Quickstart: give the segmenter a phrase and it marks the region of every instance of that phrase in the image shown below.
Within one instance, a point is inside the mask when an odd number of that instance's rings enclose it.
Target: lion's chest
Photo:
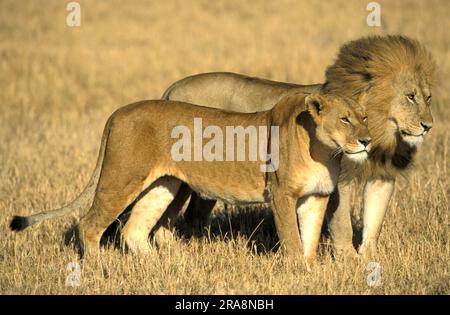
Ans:
[[[296,180],[298,184],[301,191],[301,196],[315,194],[326,195],[331,194],[334,190],[338,180],[339,171],[332,165],[326,165],[319,163],[314,163],[308,167],[298,171]]]

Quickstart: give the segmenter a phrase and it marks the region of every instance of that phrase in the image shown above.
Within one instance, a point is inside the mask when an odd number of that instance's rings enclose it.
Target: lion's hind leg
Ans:
[[[80,240],[79,244],[81,257],[86,254],[98,252],[101,236],[108,227],[120,214],[127,206],[135,200],[142,191],[142,180],[135,179],[130,181],[124,185],[119,181],[103,185],[103,182],[97,190],[92,206],[86,214],[81,220],[78,228]]]
[[[151,230],[157,223],[172,201],[175,197],[181,185],[181,181],[173,177],[164,176],[160,178],[151,184],[147,191],[136,203],[131,212],[130,217],[123,230],[123,237],[127,248],[136,253],[144,253],[149,251],[148,237]]]
[[[153,240],[158,247],[163,247],[169,245],[174,239],[174,233],[173,229],[175,220],[177,216],[183,208],[186,202],[191,196],[192,190],[186,183],[182,183],[175,197],[166,210],[156,225],[152,227],[153,236]]]

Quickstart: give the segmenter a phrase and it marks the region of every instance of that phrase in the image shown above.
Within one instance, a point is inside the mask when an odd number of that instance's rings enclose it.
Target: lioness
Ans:
[[[357,162],[365,160],[368,155],[370,139],[364,112],[352,100],[332,95],[312,95],[296,94],[283,98],[271,111],[249,114],[227,112],[180,102],[158,101],[144,101],[128,105],[116,111],[109,119],[105,128],[95,174],[100,174],[93,203],[87,214],[80,221],[79,230],[84,252],[98,248],[101,235],[129,204],[137,200],[123,232],[125,243],[132,251],[148,251],[148,236],[176,194],[182,182],[186,183],[195,191],[203,196],[237,203],[272,202],[277,230],[281,243],[289,254],[297,254],[301,245],[296,213],[297,209],[304,254],[309,261],[315,257],[328,195],[333,191],[338,179],[342,154]],[[224,130],[229,126],[237,125],[246,128],[253,126],[278,126],[277,138],[272,132],[266,139],[273,155],[278,150],[279,167],[270,172],[262,172],[260,162],[248,160],[206,161],[187,161],[174,158],[174,142],[172,138],[180,126],[184,126],[195,133],[194,119],[200,117],[204,126],[215,126]],[[325,202],[320,208],[310,208],[305,200],[318,196]],[[239,150],[238,143],[232,147],[226,146],[227,153]],[[245,148],[249,148],[250,137],[245,137]]]
[[[250,112],[270,109],[282,96],[300,92],[309,93],[320,91],[345,96],[351,98],[366,108],[369,122],[369,130],[373,139],[373,151],[361,177],[365,185],[363,200],[363,239],[358,253],[368,256],[376,251],[376,244],[387,207],[393,191],[395,178],[400,173],[404,173],[412,163],[417,145],[421,143],[433,124],[431,109],[431,91],[435,70],[435,64],[431,56],[418,41],[402,36],[374,36],[351,41],[342,47],[334,64],[326,70],[326,83],[307,86],[272,81],[231,73],[207,73],[187,77],[171,85],[163,95],[164,99],[190,102],[197,104],[241,112]],[[338,188],[331,197],[327,213],[328,223],[335,253],[356,255],[352,242],[353,234],[350,215],[350,204],[351,188],[347,177],[343,177],[339,182]],[[205,222],[214,205],[214,201],[203,200],[193,195],[185,215],[187,220]],[[185,187],[179,193],[175,201],[180,207],[189,195],[189,189]],[[347,168],[345,158],[343,162],[344,174],[354,174],[352,165]],[[324,202],[318,198],[311,203]]]

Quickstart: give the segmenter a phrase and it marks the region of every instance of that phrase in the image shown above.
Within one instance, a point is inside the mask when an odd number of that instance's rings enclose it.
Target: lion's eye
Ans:
[[[414,93],[410,93],[406,95],[407,99],[410,101],[414,101],[415,97],[415,94]]]
[[[367,123],[368,117],[366,116],[364,117],[363,118],[363,122]]]
[[[428,103],[432,102],[431,101],[432,96],[430,95],[426,97],[426,102]]]
[[[350,124],[350,120],[346,117],[341,117],[343,118],[340,118],[342,122],[346,124]]]

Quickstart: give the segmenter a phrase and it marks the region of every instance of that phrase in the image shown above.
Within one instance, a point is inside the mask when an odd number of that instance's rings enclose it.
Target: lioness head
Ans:
[[[417,41],[404,36],[374,36],[360,39],[350,42],[342,47],[335,63],[327,69],[326,75],[327,81],[323,88],[324,92],[347,96],[355,100],[366,108],[370,133],[373,139],[373,152],[383,160],[399,154],[398,145],[403,143],[412,148],[423,142],[425,136],[433,125],[433,120],[430,108],[431,100],[431,89],[435,74],[435,62],[427,50]],[[408,155],[405,160],[409,160]]]
[[[318,140],[327,146],[335,150],[335,155],[342,152],[355,162],[361,162],[367,159],[370,148],[371,138],[369,134],[367,123],[367,118],[363,109],[356,103],[350,99],[331,95],[325,95],[313,94],[306,97],[305,102],[306,107],[316,124],[316,136]]]

